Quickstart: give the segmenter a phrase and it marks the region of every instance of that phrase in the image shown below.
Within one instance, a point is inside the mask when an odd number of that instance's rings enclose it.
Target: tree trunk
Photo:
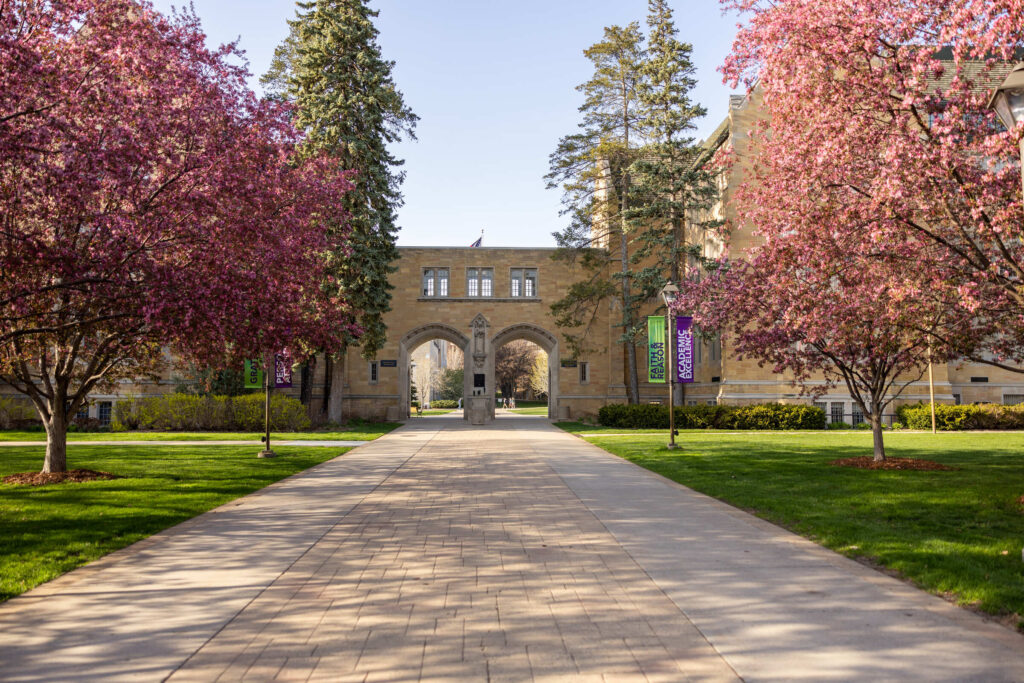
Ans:
[[[328,422],[338,424],[342,423],[343,415],[344,376],[346,364],[344,352],[340,352],[333,360],[331,364],[331,375],[330,384],[332,389],[327,406],[327,416]]]
[[[621,237],[621,254],[622,290],[623,324],[624,333],[627,337],[626,348],[627,395],[629,404],[639,404],[639,384],[638,380],[636,347],[632,339],[631,334],[634,326],[632,317],[631,302],[631,290],[629,282],[628,257],[628,237],[624,225]]]
[[[874,462],[881,462],[886,460],[885,449],[883,439],[883,433],[881,417],[875,410],[870,417],[870,422],[872,430],[874,451]]]
[[[301,365],[300,376],[300,402],[308,408],[311,402],[313,385],[316,365],[316,356],[314,355],[307,361]]]
[[[43,421],[47,436],[47,444],[42,473],[61,473],[67,471],[67,423],[63,405],[54,405],[51,414],[51,418]]]
[[[333,364],[333,358],[330,354],[325,354],[324,363],[324,385],[320,412],[322,420],[326,420],[329,410],[330,399],[332,394]]]

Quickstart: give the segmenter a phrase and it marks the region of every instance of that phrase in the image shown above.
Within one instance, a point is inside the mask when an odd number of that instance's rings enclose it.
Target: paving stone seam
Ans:
[[[669,486],[699,497],[705,502],[735,519],[759,530],[771,533],[773,541],[788,544],[810,553],[837,569],[855,575],[890,593],[897,593],[901,597],[914,600],[916,607],[948,620],[979,635],[996,641],[1017,654],[1024,645],[1024,636],[990,616],[970,610],[920,588],[909,580],[847,557],[770,521],[761,518],[723,500],[715,498],[667,478],[591,443],[580,435],[568,433],[552,425],[560,434],[583,442],[596,454],[605,458],[612,458],[636,470],[644,477],[655,479]]]
[[[427,439],[407,458],[403,460],[352,505],[302,552],[241,607],[214,632],[199,645],[188,657],[177,664],[161,681],[167,681],[189,664],[189,662],[227,628],[235,623],[236,619],[265,594],[269,590],[328,535],[344,522],[347,515],[381,487],[441,434],[441,430],[437,430]],[[403,432],[402,427],[381,437],[373,442],[379,444],[391,435]],[[283,483],[286,479],[271,485]],[[296,476],[303,474],[298,472]],[[249,495],[257,495],[258,492]]]
[[[536,446],[531,444],[531,450],[540,463],[554,475],[587,512],[614,541],[622,551],[655,588],[659,594],[678,609],[680,613],[708,646],[723,662],[739,681],[744,680],[739,674],[726,657],[688,615],[685,609],[674,600],[637,560],[629,550],[604,522],[576,492],[573,488],[547,461],[545,456],[537,450]],[[613,457],[618,457],[585,441],[580,439],[603,454]],[[572,437],[551,424],[552,434],[560,433]]]

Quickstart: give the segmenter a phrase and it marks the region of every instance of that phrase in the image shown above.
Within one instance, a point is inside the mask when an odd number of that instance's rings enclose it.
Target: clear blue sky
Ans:
[[[419,141],[398,146],[397,154],[406,160],[405,205],[400,212],[400,245],[468,246],[485,229],[484,246],[554,246],[550,234],[563,226],[559,191],[544,189],[547,159],[560,137],[576,130],[580,97],[574,88],[593,73],[581,51],[601,39],[604,26],[645,20],[647,0],[520,0],[516,3],[469,0],[375,0],[370,4],[381,12],[377,24],[384,56],[396,62],[395,79],[412,109],[421,117],[417,133]],[[250,62],[253,88],[269,65],[275,45],[287,34],[286,20],[294,16],[295,4],[287,0],[192,0],[212,45],[238,39]],[[708,136],[727,113],[729,91],[716,70],[730,49],[737,19],[722,15],[716,0],[673,0],[680,38],[693,44],[699,84],[694,96],[709,112],[696,137]],[[153,0],[162,12],[183,4],[182,0]]]

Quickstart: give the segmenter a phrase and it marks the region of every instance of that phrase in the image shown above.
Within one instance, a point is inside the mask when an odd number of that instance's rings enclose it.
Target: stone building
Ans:
[[[734,255],[756,245],[758,239],[747,226],[736,225],[731,198],[749,171],[749,132],[761,115],[756,92],[750,96],[732,96],[727,116],[704,144],[710,153],[724,146],[732,149],[736,160],[729,173],[722,176],[719,182],[719,199],[710,216],[701,216],[689,226],[689,239],[701,245],[704,256],[713,257],[722,253],[723,245],[717,237],[694,226],[711,218],[733,223],[730,248]],[[739,360],[726,343],[717,348],[698,350],[698,381],[689,388],[688,402],[748,403],[802,401],[790,377],[771,373],[769,368],[760,368],[755,360]],[[1024,403],[1024,375],[980,363],[960,362],[933,366],[936,401],[944,403]],[[863,417],[844,387],[839,385],[817,401],[832,421],[859,422]],[[909,385],[895,405],[929,400],[927,376]]]

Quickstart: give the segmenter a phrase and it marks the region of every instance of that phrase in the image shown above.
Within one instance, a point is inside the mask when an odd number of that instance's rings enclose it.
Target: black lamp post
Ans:
[[[273,354],[266,354],[264,358],[265,398],[265,434],[261,439],[264,443],[264,450],[258,454],[257,458],[270,458],[277,457],[271,447],[270,434],[270,423],[271,403],[270,394],[272,386],[271,381],[271,374],[276,372],[276,366]]]
[[[668,377],[669,397],[670,440],[667,447],[671,450],[676,448],[675,438],[674,405],[675,359],[675,342],[674,315],[672,307],[679,293],[678,287],[669,281],[660,292],[668,311],[665,357],[665,366]]]

